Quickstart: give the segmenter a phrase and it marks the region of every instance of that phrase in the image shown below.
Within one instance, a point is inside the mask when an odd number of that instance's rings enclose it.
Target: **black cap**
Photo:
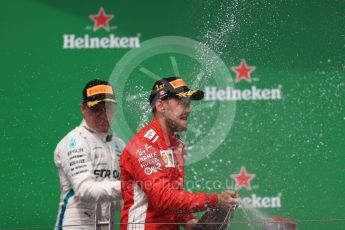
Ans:
[[[82,101],[83,104],[89,106],[87,107],[92,107],[103,101],[107,101],[111,102],[116,103],[115,98],[113,87],[112,88],[111,84],[106,81],[96,79],[87,83],[83,90],[83,94]]]
[[[162,100],[167,99],[171,97],[177,97],[184,98],[188,97],[192,100],[199,100],[203,99],[204,95],[204,92],[200,90],[196,89],[189,89],[185,82],[182,78],[178,77],[167,77],[169,78],[164,78],[155,82],[152,88],[152,90],[149,99],[151,106],[158,99]]]

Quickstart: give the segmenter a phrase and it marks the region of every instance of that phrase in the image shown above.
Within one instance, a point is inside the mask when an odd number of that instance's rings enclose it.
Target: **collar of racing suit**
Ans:
[[[162,129],[161,125],[159,123],[157,118],[155,117],[154,117],[151,122],[150,126],[154,128],[154,129],[160,137],[163,137],[165,144],[170,147],[170,146],[174,146],[180,139],[179,135],[176,132],[174,135],[170,135]]]
[[[85,120],[86,119],[83,119],[80,126],[84,127],[86,130],[92,133],[102,140],[104,142],[108,142],[112,140],[112,138],[113,134],[111,129],[109,129],[107,133],[102,133],[95,130],[88,126]]]

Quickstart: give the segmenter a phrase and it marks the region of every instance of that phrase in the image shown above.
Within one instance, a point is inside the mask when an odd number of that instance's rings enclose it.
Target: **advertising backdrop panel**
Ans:
[[[242,0],[224,1],[67,1],[18,0],[5,2],[0,8],[1,98],[1,150],[0,229],[21,228],[52,229],[56,219],[60,192],[57,172],[53,160],[53,152],[59,140],[82,121],[80,106],[82,89],[87,82],[96,78],[107,80],[114,85],[116,97],[115,118],[112,129],[126,142],[152,118],[148,97],[154,81],[162,77],[182,76],[191,88],[198,87],[205,92],[205,100],[193,102],[188,131],[181,134],[188,147],[185,188],[191,191],[221,192],[226,188],[235,188],[245,204],[234,212],[230,229],[261,229],[263,217],[277,216],[295,221],[300,229],[345,229],[345,223],[345,154],[344,74],[345,66],[345,1],[328,1],[246,1]]]

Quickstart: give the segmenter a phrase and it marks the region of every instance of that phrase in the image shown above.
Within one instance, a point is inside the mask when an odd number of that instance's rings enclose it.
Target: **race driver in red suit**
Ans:
[[[190,230],[197,222],[195,217],[190,213],[204,210],[208,207],[220,207],[228,210],[237,204],[237,194],[233,191],[227,190],[220,194],[195,193],[183,191],[184,175],[184,164],[186,152],[186,146],[176,133],[187,129],[188,119],[190,112],[190,100],[201,100],[205,94],[199,90],[190,90],[182,79],[178,77],[162,78],[154,83],[149,99],[154,117],[150,124],[142,129],[133,137],[125,148],[120,159],[122,194],[124,201],[124,206],[121,216],[121,229],[180,229],[181,225]]]

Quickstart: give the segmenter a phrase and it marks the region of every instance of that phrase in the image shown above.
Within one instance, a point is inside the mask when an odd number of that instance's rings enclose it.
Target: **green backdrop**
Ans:
[[[236,187],[240,196],[264,216],[279,216],[296,221],[300,229],[345,229],[344,171],[345,123],[344,105],[345,35],[345,2],[340,0],[326,1],[240,1],[87,1],[17,0],[2,3],[0,8],[1,100],[1,159],[0,228],[21,228],[52,229],[56,218],[60,191],[57,174],[53,161],[53,152],[57,143],[67,132],[81,122],[80,104],[82,87],[91,79],[100,78],[111,81],[115,86],[118,102],[113,129],[126,141],[149,120],[148,92],[157,76],[182,75],[189,84],[204,89],[207,95],[206,100],[193,104],[189,131],[183,135],[189,147],[189,162],[186,166],[186,189],[194,191],[219,192],[228,187]],[[234,213],[233,229],[258,229],[260,215],[251,209],[239,209]],[[89,17],[97,14],[102,6],[106,15],[114,15],[104,26],[94,30],[95,22]],[[245,63],[242,77],[235,71]],[[76,40],[64,41],[64,35]],[[242,177],[236,177],[242,168]]]

